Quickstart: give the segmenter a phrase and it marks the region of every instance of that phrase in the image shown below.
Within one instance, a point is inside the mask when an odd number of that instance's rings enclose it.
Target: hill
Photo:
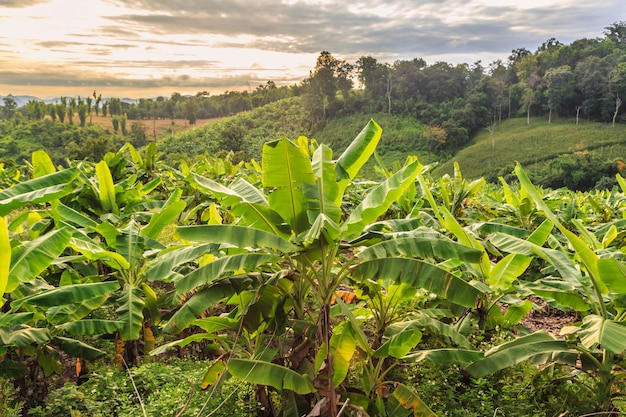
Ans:
[[[453,163],[457,162],[464,177],[471,178],[483,177],[490,181],[496,181],[499,176],[507,177],[518,160],[536,181],[545,186],[555,187],[566,186],[573,189],[584,189],[583,184],[603,176],[612,177],[617,170],[624,169],[619,160],[626,158],[626,131],[622,126],[596,122],[584,122],[576,125],[574,119],[563,119],[550,123],[542,119],[532,119],[531,124],[527,126],[525,117],[506,121],[494,128],[493,136],[485,129],[477,135],[468,146],[462,149],[446,162],[433,169],[433,175],[438,176],[453,173]],[[558,176],[567,177],[559,184]],[[583,178],[575,177],[585,174]]]

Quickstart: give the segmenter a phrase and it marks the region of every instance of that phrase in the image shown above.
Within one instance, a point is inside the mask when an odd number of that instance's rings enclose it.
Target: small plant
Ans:
[[[0,416],[5,417],[16,417],[21,416],[21,412],[24,404],[16,399],[17,393],[11,381],[5,378],[0,377]]]

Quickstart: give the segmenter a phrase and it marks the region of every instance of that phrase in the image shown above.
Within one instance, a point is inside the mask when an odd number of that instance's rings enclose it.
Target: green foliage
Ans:
[[[572,374],[567,367],[549,367],[539,370],[526,363],[489,376],[478,378],[469,378],[458,365],[443,366],[424,363],[419,365],[405,365],[394,371],[426,399],[429,405],[438,416],[462,417],[469,416],[476,417],[500,415],[515,417],[533,416],[542,417],[558,416],[563,414],[580,415],[593,411],[593,392],[587,387],[588,379],[584,374]]]
[[[545,121],[538,120],[527,127],[521,118],[501,123],[495,127],[495,150],[492,146],[491,138],[488,132],[478,134],[472,144],[462,150],[450,160],[433,170],[433,175],[453,174],[453,162],[458,164],[467,178],[483,177],[492,182],[496,181],[499,175],[509,179],[516,161],[522,164],[536,183],[543,186],[556,188],[566,186],[574,190],[590,190],[604,177],[612,178],[618,171],[618,160],[626,155],[626,135],[623,129],[614,129],[609,125],[590,122],[576,126],[570,118],[549,124]]]
[[[188,417],[207,414],[212,411],[216,417],[241,417],[253,415],[259,410],[254,398],[254,386],[232,380],[226,381],[221,392],[210,389],[203,391],[200,387],[204,371],[209,362],[195,361],[170,360],[169,362],[146,362],[128,371],[111,369],[106,367],[95,367],[88,380],[81,385],[67,384],[49,393],[45,405],[29,411],[31,416],[64,417],[69,415],[91,417],[134,417],[143,415],[142,404],[148,416],[175,416]]]
[[[17,393],[13,386],[13,382],[11,380],[4,377],[0,377],[0,415],[4,417],[20,417],[22,414],[23,403],[17,400]]]

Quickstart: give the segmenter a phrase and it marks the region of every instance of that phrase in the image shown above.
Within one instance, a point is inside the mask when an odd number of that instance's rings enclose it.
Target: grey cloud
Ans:
[[[37,4],[41,4],[49,2],[51,0],[0,0],[0,7],[17,8],[24,8],[32,6]]]
[[[342,55],[353,56],[361,54],[383,53],[392,56],[411,54],[415,57],[439,54],[494,52],[502,53],[518,47],[535,48],[552,36],[566,43],[581,37],[579,28],[588,27],[594,22],[598,33],[611,22],[605,22],[606,10],[623,8],[622,0],[609,0],[600,5],[576,4],[566,8],[547,7],[522,9],[512,6],[476,7],[469,18],[460,23],[446,24],[443,10],[452,13],[468,3],[463,0],[432,0],[418,3],[410,0],[391,0],[362,3],[337,2],[324,6],[301,3],[284,4],[274,1],[262,1],[252,2],[240,0],[225,1],[211,0],[172,1],[168,0],[117,0],[112,2],[143,13],[131,13],[114,18],[117,22],[135,25],[160,34],[193,34],[252,35],[257,39],[244,44],[233,42],[221,43],[216,46],[249,47],[293,53],[313,53],[326,50]],[[393,12],[390,18],[368,12],[380,5],[389,6]],[[360,6],[364,13],[351,12],[350,6]]]

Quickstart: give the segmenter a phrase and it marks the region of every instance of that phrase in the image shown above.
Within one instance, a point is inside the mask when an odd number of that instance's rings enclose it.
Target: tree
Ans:
[[[196,97],[190,97],[185,100],[184,108],[185,110],[185,116],[188,121],[190,125],[194,125],[197,119],[198,103]]]
[[[17,104],[16,100],[12,97],[6,95],[3,99],[4,105],[2,108],[2,117],[5,118],[10,119],[14,116],[17,109]]]
[[[574,89],[574,77],[570,67],[566,65],[556,68],[551,68],[545,72],[544,79],[547,86],[546,93],[549,112],[549,124],[552,119],[552,112],[554,111],[558,113],[568,108],[571,108],[572,100],[575,94]]]

